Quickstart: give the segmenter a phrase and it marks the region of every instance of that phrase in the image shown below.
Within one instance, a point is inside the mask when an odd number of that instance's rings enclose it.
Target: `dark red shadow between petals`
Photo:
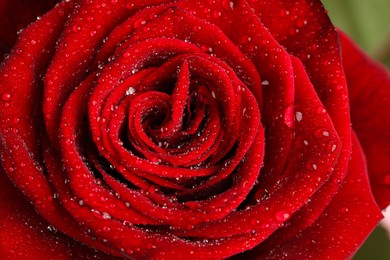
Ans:
[[[3,58],[3,55],[9,52],[9,51],[15,43],[17,36],[17,31],[26,27],[30,23],[34,21],[38,16],[43,14],[52,8],[59,0],[42,0],[38,1],[24,0],[2,0],[0,4],[0,62]]]

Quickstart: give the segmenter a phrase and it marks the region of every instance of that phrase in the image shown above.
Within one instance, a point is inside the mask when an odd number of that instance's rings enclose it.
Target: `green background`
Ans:
[[[342,29],[348,34],[368,53],[374,58],[386,64],[390,67],[390,0],[323,0],[324,5],[328,9],[330,17],[335,25]],[[354,260],[372,259],[379,260],[390,260],[390,240],[383,228],[378,226],[355,256]]]

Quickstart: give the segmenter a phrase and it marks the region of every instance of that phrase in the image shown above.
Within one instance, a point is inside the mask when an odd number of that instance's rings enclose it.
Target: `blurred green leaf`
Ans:
[[[386,260],[390,259],[390,241],[385,230],[381,227],[377,227],[368,239],[360,249],[353,259],[356,260],[365,260],[369,259],[382,260]]]
[[[329,10],[329,14],[334,24],[344,30],[348,34],[364,49],[370,54],[374,54],[383,61],[388,61],[390,58],[390,0],[385,0],[323,0],[325,7]],[[384,48],[387,50],[380,50]]]

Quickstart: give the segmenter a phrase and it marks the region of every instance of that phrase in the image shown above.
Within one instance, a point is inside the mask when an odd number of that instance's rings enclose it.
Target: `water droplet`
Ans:
[[[265,223],[263,224],[262,224],[261,228],[264,229],[270,228],[269,227],[270,225]]]
[[[327,147],[327,151],[330,153],[332,153],[336,151],[337,147],[337,143],[333,141],[332,141],[328,143]]]
[[[218,18],[223,14],[219,11],[215,11],[214,10],[213,15],[214,18]]]
[[[133,225],[128,221],[123,221],[122,225],[123,223],[123,226],[127,227],[131,227]]]
[[[269,85],[269,81],[268,80],[264,80],[263,82],[262,80],[262,85],[264,86],[268,86]]]
[[[317,170],[318,167],[317,164],[312,161],[308,161],[306,164],[306,169],[309,170],[314,171],[312,170]]]
[[[300,19],[297,20],[297,25],[298,27],[302,27],[308,23],[307,20],[305,20],[300,18]]]
[[[317,129],[314,134],[315,136],[315,137],[319,138],[328,137],[330,136],[330,132],[328,130],[324,129]]]
[[[49,232],[56,233],[57,231],[57,230],[54,226],[50,225],[48,227],[47,225],[47,229]]]
[[[280,11],[280,15],[281,17],[285,17],[289,15],[289,11],[283,9],[283,10]]]
[[[103,219],[111,219],[111,215],[105,212],[102,213]]]
[[[279,222],[285,222],[290,216],[290,214],[285,211],[278,211],[275,215],[275,219]]]
[[[147,249],[153,249],[157,248],[154,244],[150,243],[147,244]]]
[[[131,1],[130,1],[126,4],[126,8],[128,9],[132,9],[134,7],[134,3]]]
[[[146,24],[146,21],[141,19],[138,19],[140,20],[135,21],[134,26],[133,25],[134,29],[136,29],[145,24]]]
[[[135,88],[131,87],[130,86],[126,92],[126,95],[132,95],[136,92]]]
[[[223,8],[228,11],[232,11],[234,8],[234,2],[229,0],[223,0],[222,3]]]
[[[301,122],[303,118],[303,114],[300,112],[296,112],[295,116],[297,121],[297,122]]]
[[[3,92],[2,99],[4,101],[9,101],[11,98],[11,94],[7,92],[5,92],[4,94]]]
[[[81,27],[77,25],[75,25],[72,27],[72,31],[76,33],[80,31],[81,29]]]
[[[322,107],[320,107],[317,109],[317,113],[321,115],[326,113],[326,109]]]
[[[284,120],[286,124],[289,128],[293,128],[294,124],[294,115],[293,117],[294,109],[294,105],[291,105],[287,107],[284,114]]]
[[[232,0],[229,4],[231,10],[235,9],[234,8],[234,3]]]
[[[106,226],[104,226],[103,229],[104,232],[109,232],[110,231],[110,227]]]

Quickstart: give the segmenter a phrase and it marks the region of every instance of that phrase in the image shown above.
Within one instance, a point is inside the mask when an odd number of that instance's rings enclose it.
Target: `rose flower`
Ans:
[[[341,32],[336,31],[320,1],[312,0],[287,1],[275,0],[66,0],[53,7],[49,1],[3,1],[0,7],[2,27],[1,49],[8,53],[0,68],[0,129],[1,147],[0,254],[7,259],[27,258],[32,259],[118,258],[133,259],[218,259],[233,257],[240,259],[343,259],[353,255],[382,217],[380,210],[390,204],[390,76],[386,69],[368,58]],[[50,9],[47,13],[19,33],[17,42],[10,51],[16,30],[30,22],[32,17]]]

